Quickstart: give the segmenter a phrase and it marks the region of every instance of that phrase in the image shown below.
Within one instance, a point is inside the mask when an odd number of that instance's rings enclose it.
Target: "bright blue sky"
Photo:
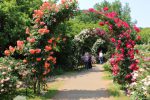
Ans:
[[[137,26],[142,27],[150,27],[150,0],[120,0],[123,4],[128,3],[129,3],[129,5],[131,9],[131,16],[133,20],[133,21],[137,20]],[[104,0],[78,0],[80,9],[87,9],[93,7],[93,5],[102,1]],[[106,0],[112,2],[112,1],[116,1],[114,0]]]

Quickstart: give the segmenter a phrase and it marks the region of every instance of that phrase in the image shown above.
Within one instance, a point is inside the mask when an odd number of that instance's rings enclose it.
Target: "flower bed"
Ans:
[[[140,53],[141,54],[136,56],[140,58],[140,62],[139,64],[140,68],[139,71],[137,71],[133,73],[132,73],[134,77],[136,80],[136,81],[132,83],[128,86],[129,92],[128,90],[130,97],[131,95],[131,99],[134,100],[138,99],[139,100],[149,100],[150,98],[150,72],[149,74],[150,70],[150,63],[149,56],[150,58],[149,52],[150,54],[149,45],[139,45],[135,47],[138,48],[139,48]]]

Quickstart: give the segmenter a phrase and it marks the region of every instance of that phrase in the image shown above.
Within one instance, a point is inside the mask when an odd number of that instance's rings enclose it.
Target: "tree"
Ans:
[[[32,18],[33,9],[35,9],[41,5],[42,1],[40,0],[2,0],[0,3],[0,44],[0,56],[3,56],[3,53],[6,48],[8,48],[9,45],[15,45],[15,41],[17,41],[19,39],[25,39],[25,37],[26,37],[24,33],[26,26],[30,26],[31,16]]]
[[[131,11],[128,3],[124,4],[126,5],[124,7],[119,0],[117,0],[111,3],[105,0],[103,2],[95,4],[94,7],[96,10],[101,10],[105,7],[108,7],[110,12],[115,11],[118,15],[118,17],[125,21],[129,23],[131,23],[131,18],[130,13]]]

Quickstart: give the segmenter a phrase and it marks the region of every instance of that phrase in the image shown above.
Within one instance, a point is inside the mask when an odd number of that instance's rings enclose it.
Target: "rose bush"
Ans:
[[[132,73],[132,75],[134,79],[135,80],[137,80],[129,85],[128,86],[128,92],[131,97],[132,100],[138,99],[141,100],[149,100],[150,98],[150,72],[149,74],[150,68],[150,58],[149,60],[150,55],[149,50],[150,52],[149,45],[137,45],[135,48],[139,49],[140,54],[135,56],[137,57],[135,58],[139,58],[140,60],[140,64],[139,62],[140,69],[137,71]]]
[[[18,61],[12,58],[6,57],[4,58],[0,58],[0,98],[3,99],[1,98],[5,99],[3,98],[9,99],[13,97],[11,97],[13,93],[14,95],[15,93],[17,88],[19,88],[23,86],[24,85],[23,81],[28,73],[26,69],[26,65],[25,64],[24,65],[22,61]]]
[[[61,41],[61,35],[57,33],[55,33],[55,31],[58,25],[62,23],[63,21],[67,20],[71,17],[72,17],[77,8],[77,4],[76,0],[62,0],[61,3],[62,4],[56,4],[53,2],[44,2],[41,7],[37,10],[34,10],[33,18],[33,22],[34,26],[29,28],[26,28],[27,39],[25,40],[19,40],[17,41],[17,45],[18,46],[9,48],[9,50],[5,50],[5,55],[8,56],[16,52],[18,52],[26,57],[23,61],[23,62],[27,64],[27,68],[31,70],[32,74],[31,76],[33,80],[34,86],[33,86],[35,94],[37,92],[39,95],[40,91],[45,83],[46,79],[46,77],[48,74],[53,68],[56,63],[56,58],[54,57],[55,53],[55,51],[59,51],[57,44],[58,43]]]
[[[136,33],[140,32],[140,29],[135,26],[136,25],[131,25],[119,18],[118,14],[115,12],[114,11],[110,12],[108,7],[104,7],[102,10],[98,11],[94,9],[89,9],[89,12],[93,13],[93,11],[96,15],[98,14],[100,19],[102,19],[102,21],[98,24],[102,27],[104,27],[104,26],[108,28],[107,32],[104,32],[108,34],[108,35],[106,36],[110,38],[110,42],[115,46],[115,50],[110,61],[112,68],[112,70],[114,78],[118,83],[123,84],[127,84],[135,81],[136,80],[132,80],[131,81],[132,77],[131,73],[138,70],[139,68],[138,63],[139,61],[134,57],[135,53],[138,53],[138,50],[136,49],[134,49],[134,47],[138,40],[140,40],[140,36]]]
[[[61,4],[56,4],[52,2],[44,2],[42,6],[37,10],[34,10],[33,18],[33,22],[34,26],[26,29],[27,39],[25,40],[18,40],[17,42],[17,46],[15,47],[11,47],[10,45],[9,49],[4,52],[6,56],[12,55],[14,53],[18,52],[26,57],[27,58],[22,61],[28,65],[27,67],[31,70],[32,74],[31,76],[33,80],[34,86],[34,92],[40,93],[43,83],[45,83],[46,77],[51,70],[53,70],[54,66],[56,63],[55,51],[59,52],[58,42],[62,42],[60,33],[55,33],[58,25],[73,16],[76,11],[77,7],[77,1],[73,0],[61,0]],[[139,68],[138,63],[139,63],[138,59],[135,59],[135,53],[138,53],[138,50],[134,48],[136,44],[140,39],[140,36],[136,34],[140,31],[135,25],[131,24],[128,23],[119,17],[117,13],[113,11],[109,12],[109,7],[105,6],[104,8],[99,11],[92,8],[89,9],[89,12],[94,14],[101,20],[98,24],[102,27],[105,27],[106,30],[96,30],[101,32],[98,33],[98,36],[99,35],[116,48],[114,49],[113,47],[114,53],[110,61],[114,78],[118,83],[126,85],[126,84],[131,83],[136,81],[133,77],[132,73],[138,70]],[[78,52],[84,52],[82,48],[78,48],[79,47],[83,46],[85,51],[90,51],[90,46],[91,48],[94,43],[95,42],[91,43],[88,39],[86,40],[83,38],[87,38],[94,39],[96,42],[97,37],[97,31],[96,33],[96,34],[80,34],[75,37],[75,42],[77,42],[77,45]],[[77,54],[78,60],[81,55]],[[89,44],[88,46],[84,45],[82,44]],[[91,32],[94,33],[96,32]]]
[[[92,50],[93,45],[99,37],[97,35],[97,31],[94,29],[86,29],[82,30],[79,34],[75,35],[75,36],[73,40],[74,53],[73,53],[75,61],[75,62],[76,67],[75,65],[76,69],[82,62],[81,60],[81,56],[86,52],[91,52]]]

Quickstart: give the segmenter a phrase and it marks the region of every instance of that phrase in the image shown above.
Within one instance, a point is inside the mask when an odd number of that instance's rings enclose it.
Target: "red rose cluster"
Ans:
[[[121,80],[121,77],[125,79],[125,81],[129,81],[131,82],[132,75],[130,74],[134,71],[138,70],[139,68],[138,63],[139,61],[135,59],[135,53],[138,53],[138,50],[134,49],[134,46],[137,44],[135,43],[141,39],[141,37],[137,34],[136,33],[140,32],[140,29],[134,25],[130,25],[126,22],[119,18],[117,13],[115,12],[109,12],[109,8],[107,7],[105,7],[101,10],[103,11],[98,11],[92,8],[89,9],[89,13],[90,12],[104,16],[100,19],[105,20],[98,23],[101,27],[106,26],[108,27],[109,32],[107,32],[107,33],[111,34],[110,41],[115,47],[115,51],[110,60],[110,63],[112,67],[112,71],[114,76],[119,78],[117,79],[120,80]],[[99,33],[101,37],[100,31],[97,29],[99,32]],[[106,33],[106,32],[102,32],[103,33],[107,34]]]

